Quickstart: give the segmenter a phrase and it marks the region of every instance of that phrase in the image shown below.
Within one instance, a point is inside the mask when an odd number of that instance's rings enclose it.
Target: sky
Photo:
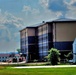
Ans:
[[[67,18],[76,19],[76,0],[0,0],[0,53],[11,52],[15,51],[20,48],[20,35],[19,31],[27,26],[31,25],[30,26],[43,22],[41,21],[49,21],[54,20],[60,18]]]

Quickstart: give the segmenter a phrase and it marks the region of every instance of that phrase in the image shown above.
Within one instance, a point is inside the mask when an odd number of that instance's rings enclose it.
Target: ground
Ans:
[[[76,75],[76,68],[40,68],[34,69],[36,68],[30,69],[32,68],[26,69],[22,69],[10,68],[6,67],[8,68],[1,68],[0,71],[0,75]]]
[[[0,66],[0,75],[76,75],[76,65],[66,65],[68,67],[64,67],[66,66],[64,65],[60,65],[62,67],[56,67],[59,65],[56,66],[52,66],[45,68],[44,67],[40,68],[17,68],[5,66]],[[24,66],[27,67],[29,66]],[[36,67],[36,66],[32,66],[35,67]],[[37,67],[38,67],[39,66],[37,66]]]

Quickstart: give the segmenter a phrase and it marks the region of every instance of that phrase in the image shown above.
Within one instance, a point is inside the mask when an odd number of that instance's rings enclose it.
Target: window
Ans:
[[[43,28],[43,31],[47,31],[47,26],[46,24]]]
[[[26,31],[25,33],[25,38],[26,36]]]
[[[21,44],[24,45],[25,43],[25,38],[22,38],[21,40]]]
[[[39,48],[43,46],[43,44],[39,44]]]
[[[27,41],[24,43],[28,44],[28,37],[27,36],[25,40]]]
[[[43,48],[41,47],[39,47],[39,53],[42,53],[43,52]]]
[[[41,27],[39,27],[38,30],[39,34],[41,32],[43,32],[43,28]]]
[[[47,52],[42,54],[45,56],[49,55],[48,54]]]

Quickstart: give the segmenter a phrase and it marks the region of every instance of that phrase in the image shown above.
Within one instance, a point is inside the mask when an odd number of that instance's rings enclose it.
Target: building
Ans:
[[[0,62],[9,62],[9,61],[13,62],[13,58],[17,58],[18,63],[19,61],[20,55],[16,53],[10,53],[12,52],[8,53],[1,53],[0,56]]]
[[[21,40],[20,41],[21,41],[21,52],[22,52],[22,54],[24,54],[26,56],[26,60],[33,60],[33,59],[36,59],[36,57],[38,57],[38,47],[37,46],[38,43],[37,42],[39,41],[37,40],[37,33],[36,33],[36,30],[37,28],[36,27],[27,27],[24,29],[20,31]],[[38,58],[37,59],[38,59]]]
[[[72,44],[76,36],[76,20],[68,19],[56,19],[58,20],[54,20],[49,22],[44,22],[36,26],[28,27],[25,28],[20,31],[20,38],[21,50],[22,54],[25,54],[26,56],[26,60],[29,61],[36,59],[41,60],[43,60],[45,56],[49,55],[48,54],[48,50],[52,48],[57,48],[61,53],[61,59],[64,59],[64,54],[66,54],[71,51],[72,51]]]
[[[9,57],[9,54],[5,53],[1,53],[0,56],[0,62],[6,62]]]

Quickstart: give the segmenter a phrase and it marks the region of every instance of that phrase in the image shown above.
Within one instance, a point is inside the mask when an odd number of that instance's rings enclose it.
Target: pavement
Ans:
[[[24,61],[22,62],[13,63],[11,62],[12,63],[4,62],[0,62],[0,65],[6,65],[10,64],[8,65],[13,64],[23,64],[27,62]]]
[[[58,65],[54,66],[25,66],[13,67],[16,68],[58,68],[71,67],[76,67],[76,65]]]

